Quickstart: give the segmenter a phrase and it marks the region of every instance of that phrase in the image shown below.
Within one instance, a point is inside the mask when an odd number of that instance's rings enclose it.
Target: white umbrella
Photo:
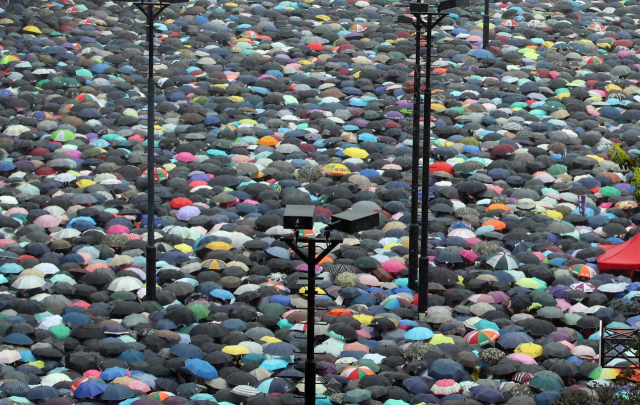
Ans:
[[[17,289],[33,289],[42,287],[46,284],[44,280],[37,276],[31,275],[27,275],[29,276],[19,277],[11,286]]]
[[[33,267],[34,268],[39,270],[43,273],[47,275],[57,274],[60,270],[59,271],[58,267],[53,264],[49,263],[40,263]]]
[[[128,276],[123,277],[119,277],[113,280],[110,284],[107,289],[114,292],[119,291],[131,291],[140,289],[144,285],[141,281],[136,278]]]

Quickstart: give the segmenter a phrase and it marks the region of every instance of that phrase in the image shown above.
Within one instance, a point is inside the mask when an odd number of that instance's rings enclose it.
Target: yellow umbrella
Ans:
[[[265,342],[268,343],[278,343],[283,341],[274,337],[269,336],[265,336],[260,339],[260,340]]]
[[[94,181],[86,179],[82,179],[76,183],[79,188],[86,188],[92,185],[95,185],[96,183]]]
[[[590,154],[585,156],[590,157],[598,161],[599,162],[601,162],[605,160],[601,157],[596,155]]]
[[[530,278],[523,278],[514,283],[517,285],[525,288],[536,289],[540,288],[541,286],[537,281]]]
[[[450,337],[445,336],[441,334],[435,334],[428,343],[436,345],[441,344],[455,344],[455,341]]]
[[[541,356],[543,353],[543,349],[540,345],[532,343],[521,343],[514,351],[514,352],[528,355],[534,358]]]
[[[40,360],[36,361],[34,361],[26,363],[28,365],[30,365],[38,368],[43,369],[45,366],[44,362]]]
[[[245,347],[237,345],[228,345],[230,346],[225,346],[222,350],[222,352],[232,355],[242,355],[247,354],[249,353],[249,349]]]
[[[346,148],[343,152],[345,156],[349,156],[350,157],[363,159],[367,158],[370,154],[365,150],[357,148],[349,147],[351,148]]]
[[[373,316],[368,315],[364,315],[360,314],[361,315],[355,315],[352,317],[360,322],[360,323],[368,326],[371,322],[373,320]]]
[[[326,295],[326,292],[322,289],[318,287],[316,287],[315,290],[316,295]],[[305,286],[305,287],[300,288],[299,293],[300,294],[306,294],[308,290],[308,287]]]
[[[563,215],[559,212],[554,210],[548,210],[543,212],[543,215],[547,216],[555,220],[559,220],[558,221],[563,219]]]
[[[326,164],[322,169],[323,171],[328,172],[334,175],[344,175],[349,174],[351,173],[349,169],[345,166],[341,164],[337,163]]]
[[[219,242],[215,241],[209,243],[204,247],[211,250],[225,250],[227,251],[232,249],[232,245],[229,244],[225,242]]]
[[[173,247],[177,250],[181,251],[181,252],[186,254],[192,252],[193,252],[193,248],[190,246],[186,244],[182,243],[175,246]]]
[[[40,29],[34,26],[28,25],[30,26],[25,26],[23,29],[24,31],[37,34],[42,34],[42,33]]]
[[[327,21],[331,21],[331,17],[330,17],[326,15],[317,15],[316,18],[320,20]]]

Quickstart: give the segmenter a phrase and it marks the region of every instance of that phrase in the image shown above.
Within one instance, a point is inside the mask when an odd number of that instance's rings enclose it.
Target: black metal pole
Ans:
[[[169,4],[165,3],[151,3],[142,2],[138,3],[134,3],[143,13],[147,19],[147,30],[148,50],[149,54],[148,61],[148,96],[147,149],[148,153],[147,172],[148,188],[147,192],[148,202],[147,214],[148,220],[148,238],[146,250],[146,298],[151,301],[156,301],[156,250],[154,236],[154,223],[155,213],[154,200],[155,178],[154,155],[155,150],[154,139],[154,129],[155,125],[154,108],[154,99],[155,93],[153,60],[154,44],[153,26],[155,17],[161,13]]]
[[[419,268],[418,309],[419,319],[424,320],[428,305],[428,210],[429,201],[428,197],[429,181],[430,137],[430,126],[432,93],[431,90],[431,49],[433,22],[433,14],[427,14],[426,35],[426,47],[427,47],[425,75],[425,92],[423,133],[423,146],[422,183],[421,238]]]
[[[413,117],[412,166],[411,201],[411,221],[409,229],[409,288],[417,290],[418,266],[419,234],[418,213],[419,187],[420,128],[421,104],[420,90],[421,84],[421,60],[420,55],[421,27],[422,23],[420,15],[416,15],[415,24],[416,33],[415,40],[415,53],[416,57],[414,73],[414,94]]]
[[[287,237],[282,239],[307,265],[308,282],[307,289],[307,298],[308,302],[307,317],[307,354],[305,364],[305,391],[304,393],[305,405],[314,405],[316,394],[316,383],[315,379],[316,373],[316,363],[314,359],[315,335],[315,266],[340,243],[342,243],[342,239],[329,241],[327,246],[317,257],[315,253],[316,247],[315,238],[297,238]],[[308,251],[306,255],[298,248],[296,242],[308,242]]]
[[[305,405],[315,404],[315,395],[316,389],[315,385],[316,365],[314,358],[315,334],[315,268],[316,264],[315,249],[315,239],[311,238],[308,243],[308,249],[306,261],[307,263],[308,285],[307,334],[307,355],[305,363]]]
[[[485,0],[484,8],[483,25],[483,48],[487,50],[489,38],[489,0]]]

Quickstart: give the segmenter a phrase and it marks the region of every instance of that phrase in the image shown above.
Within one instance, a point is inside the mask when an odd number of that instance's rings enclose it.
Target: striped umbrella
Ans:
[[[363,366],[351,366],[346,368],[341,372],[340,376],[346,377],[350,380],[358,380],[366,376],[375,374],[369,367]]]
[[[492,267],[497,270],[511,270],[519,268],[519,260],[514,256],[510,254],[504,253],[496,253],[487,257],[486,263]]]
[[[465,338],[469,344],[473,344],[477,345],[482,346],[493,343],[495,341],[500,337],[500,333],[498,331],[491,329],[481,329],[483,330],[475,331],[471,332],[466,335]]]

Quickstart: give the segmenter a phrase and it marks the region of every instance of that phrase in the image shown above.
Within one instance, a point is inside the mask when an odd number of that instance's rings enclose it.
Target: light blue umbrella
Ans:
[[[416,327],[411,329],[404,334],[404,338],[407,339],[416,341],[429,339],[435,335],[429,328],[423,327]]]

